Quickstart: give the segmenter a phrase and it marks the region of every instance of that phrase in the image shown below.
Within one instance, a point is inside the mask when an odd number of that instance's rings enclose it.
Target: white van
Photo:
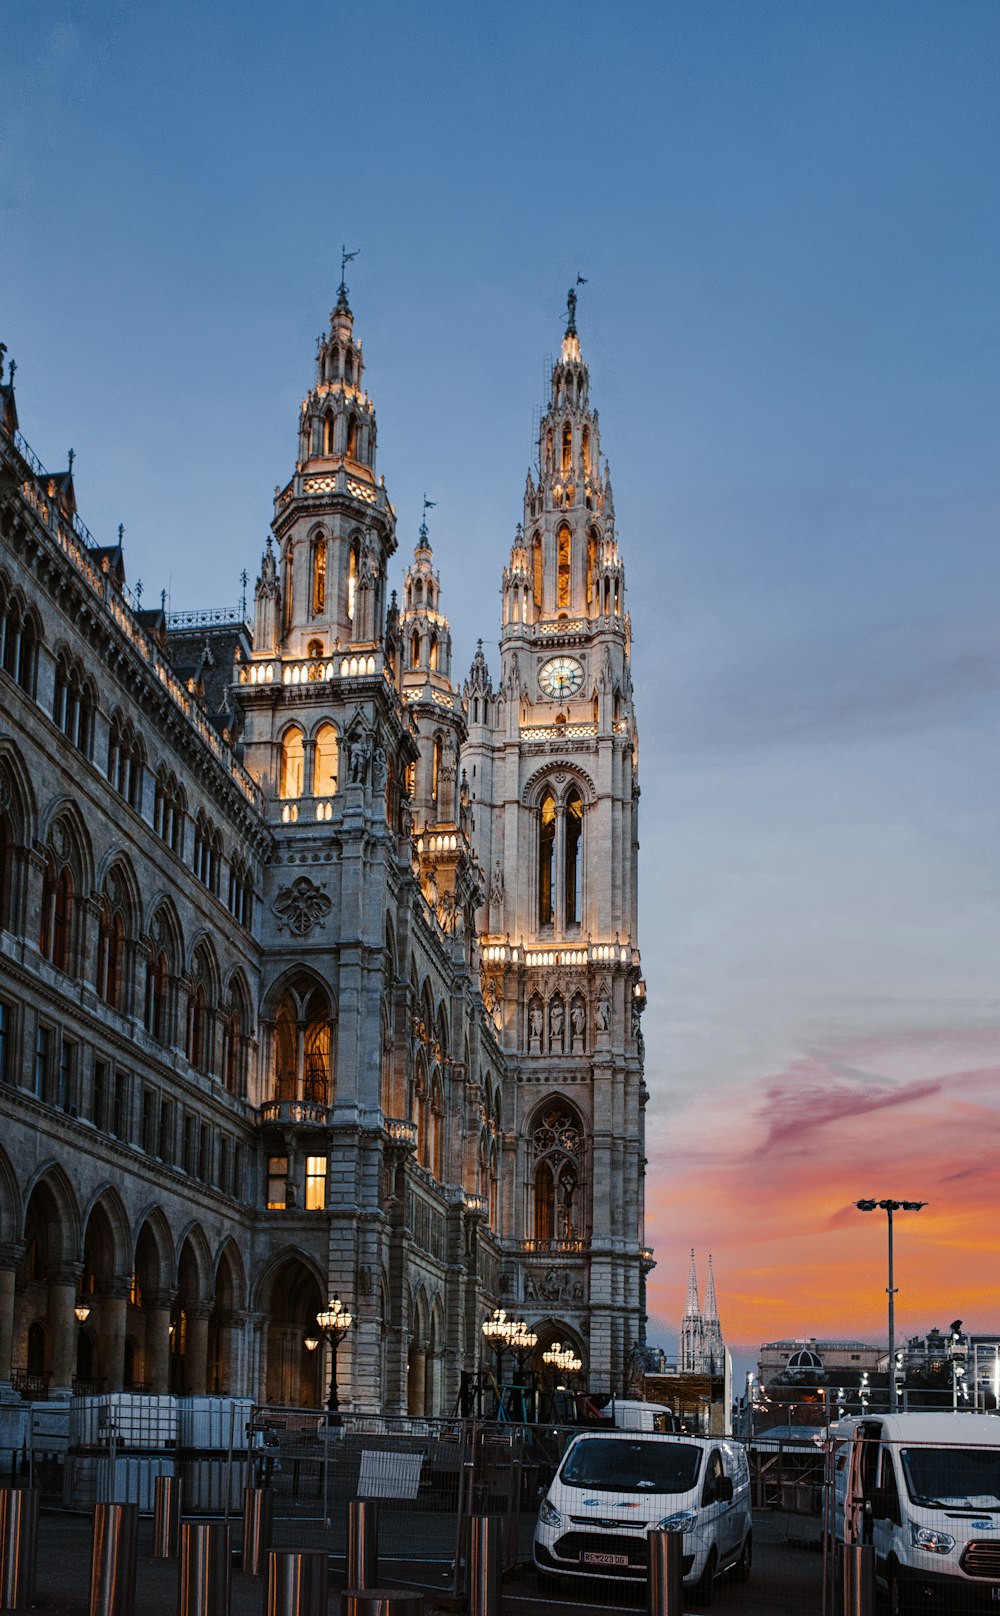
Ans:
[[[613,1398],[601,1412],[611,1417],[616,1430],[642,1430],[663,1433],[677,1431],[678,1424],[675,1414],[668,1406],[639,1400]]]
[[[843,1419],[830,1427],[835,1446],[835,1535],[837,1542],[874,1544],[877,1584],[887,1597],[891,1613],[912,1608],[971,1611],[982,1609],[1000,1610],[1000,1418],[971,1413],[905,1412]]]
[[[733,1567],[740,1582],[749,1578],[752,1552],[749,1473],[744,1449],[731,1440],[624,1431],[581,1433],[570,1443],[539,1510],[532,1553],[540,1581],[586,1577],[645,1578],[647,1574],[647,1533],[656,1528],[683,1533],[682,1574],[686,1587],[701,1604],[711,1604],[717,1576]]]

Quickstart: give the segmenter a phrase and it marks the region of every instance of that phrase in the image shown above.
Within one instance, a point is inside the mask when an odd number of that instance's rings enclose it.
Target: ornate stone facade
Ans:
[[[635,937],[635,754],[626,615],[611,503],[575,331],[568,331],[542,431],[540,483],[529,480],[525,525],[505,577],[501,691],[494,694],[481,650],[462,694],[451,683],[451,643],[425,524],[398,604],[390,586],[396,517],[376,468],[376,418],[343,285],[299,417],[295,473],[277,492],[252,613],[144,611],[126,587],[121,546],[99,547],[77,516],[73,472],[46,473],[19,433],[12,378],[0,381],[0,1101],[0,1385],[237,1392],[299,1405],[323,1400],[329,1361],[306,1345],[318,1309],[336,1289],[357,1318],[338,1360],[343,1407],[447,1413],[482,1356],[481,1325],[494,1305],[515,1303],[548,1341],[574,1339],[595,1382],[623,1383],[643,1329],[641,980]],[[583,670],[579,689],[559,689],[560,664]],[[72,1309],[82,1290],[91,1310],[80,1327]]]

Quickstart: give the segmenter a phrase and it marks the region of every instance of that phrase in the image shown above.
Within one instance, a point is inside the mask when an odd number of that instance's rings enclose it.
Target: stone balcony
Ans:
[[[259,1120],[262,1125],[324,1128],[329,1126],[331,1113],[326,1105],[311,1101],[289,1100],[273,1100],[264,1103],[259,1109]]]

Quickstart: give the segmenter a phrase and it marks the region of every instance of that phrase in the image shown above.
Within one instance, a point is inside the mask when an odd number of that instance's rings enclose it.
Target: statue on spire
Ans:
[[[348,289],[346,283],[346,264],[359,256],[360,248],[348,253],[346,245],[342,245],[341,264],[341,280],[338,289],[338,295],[337,308],[347,308]]]
[[[570,289],[567,296],[567,317],[566,336],[577,336],[576,319],[577,293],[576,286],[587,284],[587,279],[578,273],[575,284]]]
[[[419,531],[419,538],[423,547],[429,548],[429,537],[426,519],[427,511],[436,507],[437,502],[429,500],[425,494],[423,495],[422,508],[422,520]]]

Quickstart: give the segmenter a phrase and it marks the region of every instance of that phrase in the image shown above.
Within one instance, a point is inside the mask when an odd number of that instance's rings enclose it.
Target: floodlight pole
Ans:
[[[880,1200],[864,1199],[855,1203],[859,1210],[870,1211],[880,1208],[886,1212],[888,1235],[888,1389],[889,1412],[896,1412],[898,1407],[898,1395],[896,1383],[895,1344],[895,1321],[894,1302],[896,1291],[894,1277],[893,1213],[900,1210],[918,1211],[928,1203],[915,1201],[902,1201],[885,1198]]]

